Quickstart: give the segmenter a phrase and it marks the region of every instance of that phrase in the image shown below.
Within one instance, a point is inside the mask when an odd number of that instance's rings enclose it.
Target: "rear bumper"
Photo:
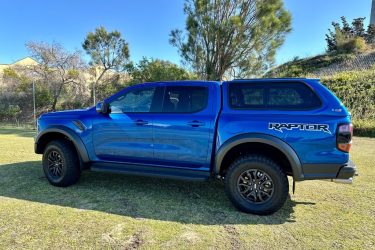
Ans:
[[[349,160],[347,163],[343,164],[304,164],[303,166],[304,178],[306,180],[325,179],[337,179],[344,180],[348,179],[353,178],[356,172],[356,168],[355,164],[351,161]]]
[[[341,167],[336,177],[336,179],[348,179],[354,177],[355,174],[357,170],[355,164],[351,161],[350,160],[347,164]]]

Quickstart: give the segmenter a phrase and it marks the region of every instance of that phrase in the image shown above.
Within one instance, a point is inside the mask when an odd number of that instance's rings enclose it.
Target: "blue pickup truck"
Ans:
[[[270,214],[282,207],[288,196],[289,188],[288,176],[297,181],[320,179],[327,179],[339,182],[351,182],[356,170],[355,166],[349,159],[349,152],[352,141],[352,127],[350,115],[338,98],[316,79],[252,79],[227,81],[222,83],[211,81],[184,81],[145,83],[126,88],[93,107],[88,109],[47,113],[38,118],[38,133],[35,140],[35,152],[43,155],[43,169],[48,180],[52,185],[65,187],[78,182],[82,170],[90,170],[192,180],[207,180],[211,177],[223,179],[225,183],[225,191],[235,207],[245,212],[257,214]]]

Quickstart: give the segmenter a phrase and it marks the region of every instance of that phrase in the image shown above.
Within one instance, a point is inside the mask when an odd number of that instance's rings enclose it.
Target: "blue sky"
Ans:
[[[108,0],[104,1],[94,0],[68,0],[62,1],[36,0],[32,1],[24,0],[2,0],[0,7],[0,63],[10,63],[28,55],[24,45],[28,41],[43,41],[48,42],[57,41],[69,50],[80,49],[87,32],[92,31],[98,26],[104,26],[109,30],[118,29],[129,43],[132,60],[138,61],[142,56],[159,58],[179,63],[180,59],[176,49],[168,43],[170,30],[177,28],[184,29],[185,17],[183,13],[183,0]],[[291,59],[296,56],[303,57],[310,56],[324,52],[325,48],[324,37],[333,20],[338,21],[341,16],[347,16],[349,21],[357,17],[366,17],[366,25],[369,21],[371,0],[285,0],[285,7],[292,13],[293,21],[293,31],[287,36],[285,44],[279,50],[277,54],[277,63],[281,63]]]

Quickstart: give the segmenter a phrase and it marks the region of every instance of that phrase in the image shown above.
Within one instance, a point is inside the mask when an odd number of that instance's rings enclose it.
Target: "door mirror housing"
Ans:
[[[108,103],[104,102],[98,102],[96,105],[96,111],[99,113],[104,114],[108,114],[109,112],[109,107]]]

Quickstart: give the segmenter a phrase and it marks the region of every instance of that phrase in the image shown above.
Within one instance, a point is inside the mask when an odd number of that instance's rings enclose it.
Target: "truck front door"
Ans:
[[[95,120],[93,126],[93,144],[96,156],[101,161],[110,161],[130,163],[147,163],[152,164],[154,159],[153,156],[153,117],[152,113],[155,105],[161,105],[157,102],[159,90],[163,91],[163,88],[155,87],[142,86],[131,89],[110,102],[109,104],[111,112],[107,116],[103,116],[99,119]]]

